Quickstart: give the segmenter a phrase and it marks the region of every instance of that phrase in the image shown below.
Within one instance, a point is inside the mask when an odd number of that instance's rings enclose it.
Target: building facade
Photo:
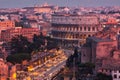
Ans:
[[[0,80],[7,80],[8,76],[8,66],[3,59],[0,59]]]
[[[27,37],[29,41],[33,41],[32,40],[34,34],[39,35],[40,32],[38,28],[27,28],[15,27],[17,28],[6,29],[8,30],[3,30],[1,33],[1,37],[2,41],[8,41],[6,42],[10,41],[13,37],[20,35]]]
[[[95,68],[96,72],[100,72],[104,73],[108,75],[112,75],[113,79],[114,80],[119,80],[120,78],[120,71],[119,73],[120,69],[120,47],[119,49],[120,45],[120,26],[115,26],[117,27],[112,26],[114,27],[106,27],[101,31],[95,34],[94,37],[91,37],[87,38],[86,43],[82,46],[81,51],[81,62],[85,63],[86,62],[90,62],[94,63],[96,67]]]
[[[90,58],[92,62],[96,62],[96,59],[99,59],[113,56],[113,52],[116,50],[119,50],[120,39],[119,38],[120,30],[119,26],[115,27],[107,27],[105,28],[101,31],[95,34],[94,37],[87,38],[86,42],[81,49],[82,53],[82,61],[85,62],[86,62],[85,58],[86,59],[88,60],[86,61],[90,61]]]
[[[13,21],[7,20],[5,21],[0,21],[0,31],[3,30],[15,27],[15,22]]]
[[[67,47],[73,47],[75,45],[82,45],[84,43],[86,38],[93,35],[100,30],[101,30],[101,26],[99,22],[99,19],[94,15],[82,15],[66,14],[53,14],[52,17],[52,25],[51,23],[52,29],[51,34],[52,38],[59,40],[59,44],[62,46]]]
[[[113,79],[111,80],[120,80],[120,62],[119,64],[120,60],[120,59],[110,58],[106,58],[108,59],[103,59],[102,62],[102,67],[101,67],[96,71],[109,75],[111,75]],[[120,51],[119,50],[119,52],[120,52]],[[120,57],[119,56],[119,58],[120,58]],[[112,63],[112,64],[111,65],[111,63]]]

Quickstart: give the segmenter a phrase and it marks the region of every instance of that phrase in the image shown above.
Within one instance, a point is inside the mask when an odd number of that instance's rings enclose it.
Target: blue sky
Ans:
[[[50,4],[61,6],[76,6],[74,7],[81,6],[91,7],[102,6],[120,6],[120,0],[0,0],[0,8],[6,8],[10,7],[11,8],[18,7],[16,8],[21,7],[34,6],[34,4],[42,4],[46,2]]]

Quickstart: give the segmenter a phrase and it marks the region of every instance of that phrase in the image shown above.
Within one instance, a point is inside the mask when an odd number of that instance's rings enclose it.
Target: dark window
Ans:
[[[117,75],[115,73],[114,78],[117,78]]]
[[[91,35],[88,35],[88,37],[91,37]]]
[[[120,74],[120,69],[119,72]],[[120,55],[119,54],[119,56],[120,56]]]
[[[85,54],[82,56],[87,56]]]
[[[95,31],[95,27],[92,27],[92,30]]]
[[[86,31],[86,27],[84,27],[84,31]]]
[[[82,27],[80,27],[80,31],[82,31]]]
[[[90,27],[88,27],[88,31],[90,31]]]
[[[120,31],[119,32],[120,34]]]
[[[77,29],[78,31],[78,26]]]
[[[111,69],[110,72],[112,72]]]
[[[102,71],[103,73],[103,68]]]
[[[105,71],[107,72],[109,70],[106,69]]]

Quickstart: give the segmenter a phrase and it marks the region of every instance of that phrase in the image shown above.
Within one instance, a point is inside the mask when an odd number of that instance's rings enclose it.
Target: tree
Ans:
[[[49,37],[46,38],[47,42],[47,47],[46,45],[47,50],[53,49],[54,48],[58,49],[59,48],[58,45],[58,41],[53,39]]]
[[[70,55],[66,62],[66,66],[70,68],[73,67],[73,62],[74,56],[72,55]]]
[[[23,60],[30,60],[31,59],[31,55],[26,53],[17,53],[19,54],[14,54],[10,55],[6,58],[7,62],[10,62],[14,64],[19,63],[21,64]]]
[[[97,80],[113,80],[111,75],[107,75],[102,73],[98,73],[96,77],[97,77]]]
[[[14,37],[12,38],[10,44],[11,42],[11,48],[12,52],[10,53],[30,53],[29,48],[31,43],[27,40],[27,38],[21,35],[16,36],[18,37]]]
[[[93,69],[95,68],[95,64],[88,62],[86,63],[82,63],[78,64],[79,72],[82,74],[93,74]]]
[[[36,33],[33,37],[33,41],[32,45],[33,47],[34,45],[33,50],[37,50],[42,49],[42,46],[45,45],[45,38],[41,32],[40,35],[36,35]]]
[[[33,37],[33,42],[36,42],[38,39],[38,37],[35,33]]]
[[[79,48],[75,47],[73,56],[76,58],[78,58],[78,49]]]
[[[33,46],[34,50],[41,50],[42,51],[46,49],[49,50],[54,48],[58,48],[58,46],[57,41],[49,37],[43,36],[43,34],[41,32],[40,35],[34,35],[33,40],[33,44],[32,44],[34,47]]]
[[[77,66],[79,61],[78,60],[78,48],[76,47],[75,46],[74,53],[73,55],[69,55],[71,56],[67,59],[66,64],[67,67],[73,67],[73,59],[75,59],[75,65]]]

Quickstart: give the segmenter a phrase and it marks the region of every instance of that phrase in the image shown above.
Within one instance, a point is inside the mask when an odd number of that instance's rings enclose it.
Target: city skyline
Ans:
[[[10,0],[12,1],[6,0],[0,0],[0,8],[16,8],[29,7],[34,6],[36,4],[40,4],[41,5],[47,2],[48,4],[52,5],[65,6],[76,7],[80,6],[87,7],[92,7],[107,6],[120,6],[120,0],[58,0],[60,1],[56,0],[18,0],[20,1],[16,0]]]

